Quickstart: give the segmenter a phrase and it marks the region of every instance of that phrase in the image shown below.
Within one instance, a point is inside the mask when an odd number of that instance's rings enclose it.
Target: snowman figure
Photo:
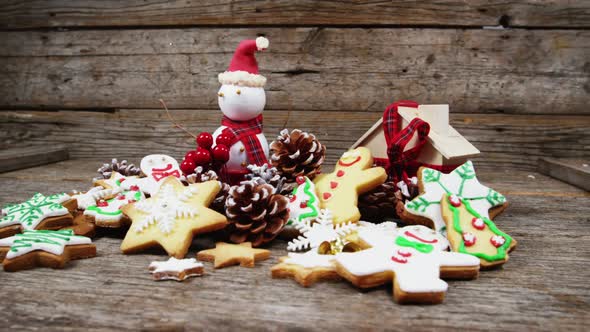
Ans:
[[[249,172],[247,165],[252,164],[260,166],[268,162],[267,158],[269,151],[268,143],[263,133],[262,116],[266,100],[264,88],[267,79],[258,73],[258,66],[255,56],[255,52],[265,50],[269,45],[269,40],[263,37],[259,37],[254,40],[243,40],[237,48],[229,66],[228,70],[218,75],[219,81],[222,85],[218,92],[218,103],[223,115],[222,124],[213,134],[214,141],[219,148],[213,147],[214,154],[224,152],[228,159],[225,170],[228,176],[228,183],[238,183]],[[224,151],[219,151],[223,146],[228,148]]]

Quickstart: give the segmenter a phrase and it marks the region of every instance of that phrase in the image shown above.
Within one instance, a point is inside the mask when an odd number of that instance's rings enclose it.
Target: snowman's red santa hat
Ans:
[[[254,57],[255,52],[265,50],[269,45],[268,39],[264,37],[259,37],[254,40],[244,40],[238,45],[227,71],[218,75],[219,82],[222,84],[229,84],[253,87],[263,87],[266,82],[266,78],[263,76],[258,74],[258,65],[255,56]]]

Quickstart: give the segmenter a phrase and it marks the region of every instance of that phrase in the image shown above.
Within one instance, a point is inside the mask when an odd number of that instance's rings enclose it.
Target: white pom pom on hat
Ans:
[[[218,75],[219,82],[222,84],[229,84],[254,87],[260,87],[264,86],[266,82],[266,77],[259,75],[257,62],[254,54],[258,51],[262,51],[268,48],[269,44],[269,40],[264,37],[257,37],[256,40],[243,40],[236,49],[227,71]]]

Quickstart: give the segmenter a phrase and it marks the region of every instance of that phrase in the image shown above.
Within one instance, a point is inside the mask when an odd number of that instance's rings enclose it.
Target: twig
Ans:
[[[186,128],[176,122],[172,117],[163,99],[159,99],[159,101],[162,105],[165,110],[167,115],[169,119],[174,125],[174,127],[178,128],[184,131],[191,136],[196,139],[197,137],[197,136],[188,131]]]

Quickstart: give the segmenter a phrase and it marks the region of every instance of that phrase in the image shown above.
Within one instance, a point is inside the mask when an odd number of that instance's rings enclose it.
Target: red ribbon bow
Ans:
[[[389,175],[396,183],[402,180],[407,183],[409,183],[407,170],[409,166],[416,167],[416,159],[419,155],[429,133],[430,129],[430,125],[426,122],[418,118],[414,118],[409,125],[402,129],[402,121],[398,111],[399,106],[406,107],[417,108],[419,104],[413,101],[403,100],[391,104],[385,109],[383,117],[383,128],[387,146],[388,161],[386,167]],[[417,134],[417,145],[404,152],[406,146],[411,140],[416,132]]]

